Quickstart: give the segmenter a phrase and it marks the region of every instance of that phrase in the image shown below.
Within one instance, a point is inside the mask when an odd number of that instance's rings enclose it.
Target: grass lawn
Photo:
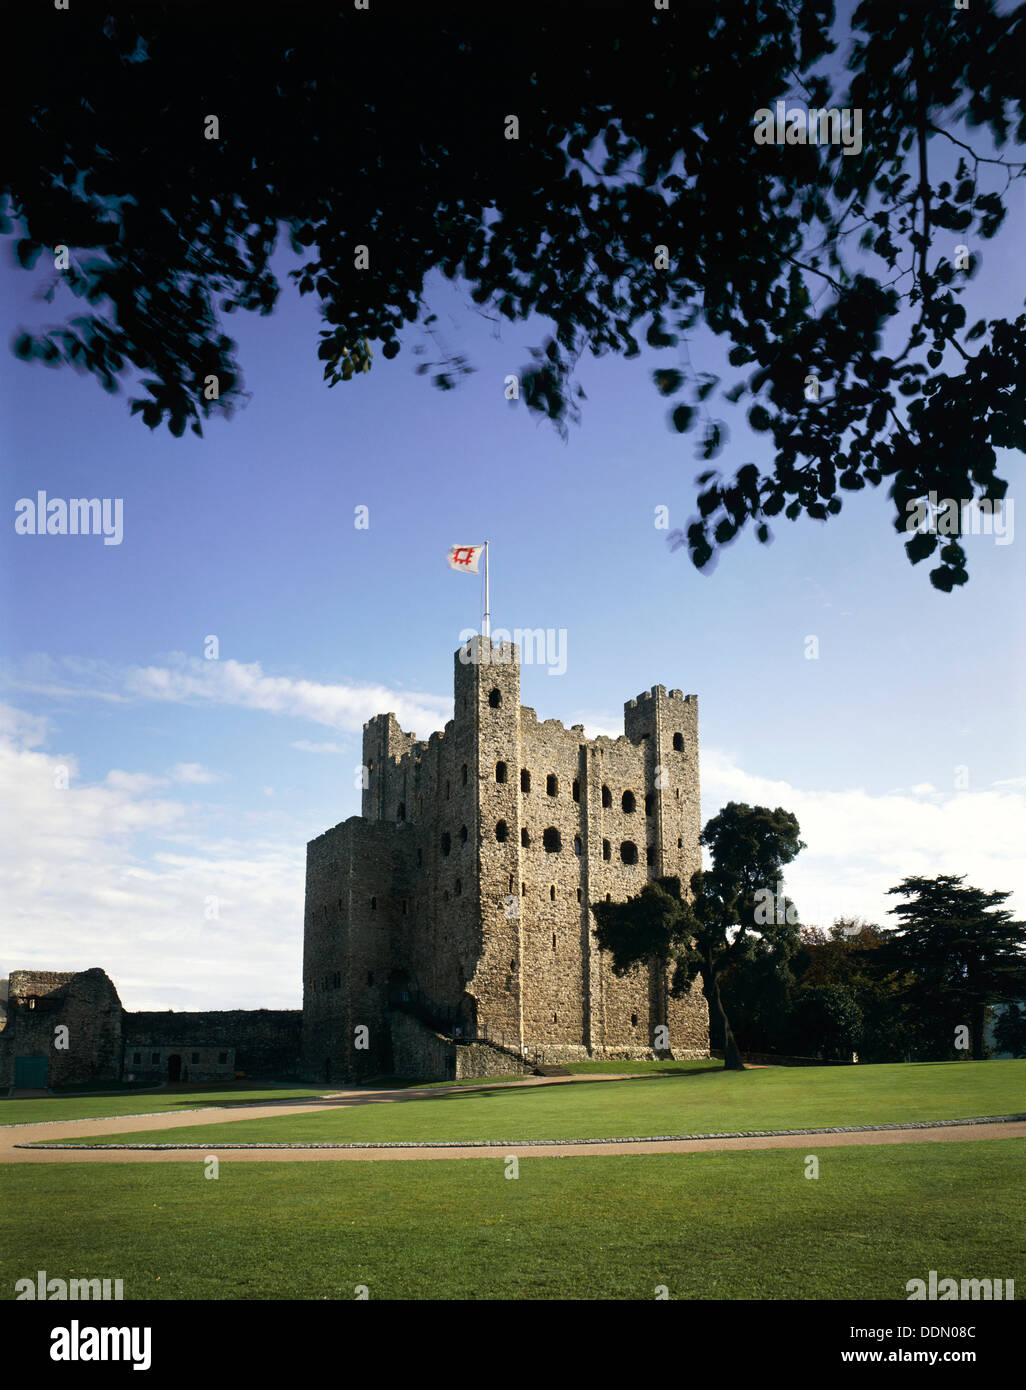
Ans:
[[[727,1073],[721,1068],[618,1081],[577,1082],[514,1090],[505,1087],[331,1108],[300,1115],[207,1124],[123,1136],[130,1143],[197,1143],[214,1146],[217,1142],[478,1139],[516,1143],[530,1140],[667,1135],[904,1122],[1026,1112],[1026,1060],[810,1068],[784,1068]]]
[[[10,1300],[16,1280],[46,1270],[48,1277],[123,1278],[125,1299],[352,1299],[357,1285],[367,1285],[371,1299],[653,1299],[662,1284],[673,1299],[905,1299],[908,1279],[939,1276],[1011,1278],[1026,1289],[1026,1209],[1020,1200],[1025,1142],[1012,1140],[820,1150],[818,1179],[805,1178],[806,1153],[817,1153],[814,1138],[805,1150],[521,1160],[517,1180],[506,1178],[505,1156],[459,1161],[221,1163],[219,1179],[205,1179],[203,1160],[162,1164],[5,1165],[0,1168],[0,1291]]]
[[[337,1088],[262,1086],[258,1083],[243,1083],[235,1086],[220,1084],[191,1087],[186,1090],[163,1090],[86,1096],[66,1095],[25,1099],[0,1098],[0,1126],[28,1123],[45,1123],[50,1121],[143,1114],[192,1109],[207,1105],[229,1105],[321,1095]]]

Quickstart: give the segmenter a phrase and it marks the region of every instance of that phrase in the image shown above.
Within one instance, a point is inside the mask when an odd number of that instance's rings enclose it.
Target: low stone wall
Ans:
[[[455,1046],[457,1079],[466,1079],[504,1075],[525,1075],[530,1070],[521,1058],[501,1048],[484,1041]]]
[[[411,1015],[396,1010],[390,1014],[390,1023],[392,1054],[392,1072],[396,1077],[414,1080],[449,1080],[457,1078],[456,1045]]]

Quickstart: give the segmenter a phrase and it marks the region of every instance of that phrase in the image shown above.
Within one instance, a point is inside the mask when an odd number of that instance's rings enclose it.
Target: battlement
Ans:
[[[652,687],[650,691],[643,692],[635,698],[625,702],[625,710],[640,708],[653,703],[657,697],[686,704],[697,702],[697,695],[691,694],[685,695],[678,689],[673,689],[667,692],[664,686],[658,685]]]

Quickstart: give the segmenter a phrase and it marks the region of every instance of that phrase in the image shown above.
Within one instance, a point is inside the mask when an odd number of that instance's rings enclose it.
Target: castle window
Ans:
[[[29,997],[26,1002],[27,1002],[27,1006],[30,1010],[34,1010],[36,1006],[36,997]]]
[[[527,891],[527,887],[526,883],[521,883],[521,896],[526,897]]]
[[[526,848],[530,847],[531,841],[528,829],[525,826],[521,831],[521,843],[522,847]]]
[[[510,968],[511,973],[516,971],[516,962],[514,958],[510,962]]]
[[[337,906],[340,911],[342,907],[342,900],[340,897],[337,901]]]
[[[407,916],[408,910],[408,900],[404,898],[401,905],[402,914]]]
[[[646,863],[650,866],[654,865],[655,861],[655,845],[648,845],[646,851]]]
[[[495,837],[498,843],[505,843],[508,838],[508,826],[506,820],[499,820],[496,825],[495,832]]]
[[[608,808],[612,806],[612,795],[608,786],[602,785],[601,802],[603,808]]]
[[[462,893],[462,881],[458,877],[455,881],[455,896],[460,896]]]
[[[607,861],[611,860],[611,845],[608,840],[604,839],[602,843],[602,849],[603,859]]]
[[[228,1055],[225,1051],[218,1054],[218,1061],[219,1065],[226,1065],[228,1062]]]
[[[574,779],[572,783],[572,799],[576,802],[580,802],[580,785],[578,780]]]
[[[156,1064],[160,1062],[160,1052],[153,1052],[151,1055],[151,1065]]]
[[[514,890],[514,876],[510,874],[508,884],[508,890],[511,895]]]
[[[136,1051],[133,1055],[133,1064],[141,1064],[141,1053]]]
[[[555,901],[556,895],[556,890],[555,885],[550,885],[550,900]]]
[[[581,857],[583,848],[581,838],[577,835],[574,839],[574,854]]]
[[[558,778],[553,774],[547,775],[546,784],[547,794],[551,797],[557,797],[559,789]]]
[[[507,765],[503,760],[496,763],[495,772],[495,779],[498,784],[506,784],[508,773]]]
[[[444,832],[441,838],[441,848],[443,856],[448,857],[451,851],[451,837],[449,832]]]
[[[374,977],[372,972],[367,972],[367,986],[374,986]]]
[[[465,844],[468,837],[468,830],[465,824],[461,826],[459,834],[461,843]]]
[[[397,822],[403,822],[406,818],[406,810],[404,802],[399,802],[397,809]]]
[[[543,846],[546,851],[552,853],[561,851],[562,847],[561,837],[559,831],[554,827],[547,827],[543,833]]]
[[[554,1012],[553,1015],[553,1020],[552,1018],[553,1023],[557,1023],[558,1021],[558,1016],[556,1012]]]
[[[677,842],[677,846],[678,848],[682,848],[683,846],[683,842],[682,838],[678,838]]]
[[[468,780],[468,766],[464,764],[461,769],[461,784],[466,787]]]
[[[488,698],[489,706],[493,708],[498,708],[502,702],[502,696],[499,688],[493,688],[490,692]]]
[[[635,1012],[631,1016],[631,1023],[632,1027],[636,1027],[638,1023],[638,1016]]]
[[[373,759],[371,759],[368,764],[368,771],[373,771],[374,763]]]
[[[193,1052],[191,1055],[191,1064],[195,1065],[199,1062],[200,1058],[198,1052]]]
[[[580,903],[582,899],[582,890],[579,888],[576,890],[577,902]]]
[[[621,859],[623,863],[631,865],[638,863],[638,850],[636,844],[628,841],[621,844],[620,853]]]
[[[673,735],[672,745],[674,750],[684,752],[684,742],[683,735],[678,732]]]
[[[520,774],[521,788],[521,793],[529,793],[531,789],[531,773],[526,769],[522,769]]]
[[[636,799],[634,795],[630,790],[626,790],[623,794],[621,803],[622,809],[626,813],[633,813],[636,809]]]
[[[554,931],[552,934],[552,948],[555,952],[557,948],[557,941],[556,934]]]
[[[655,798],[654,793],[646,793],[645,800],[645,812],[646,816],[653,816],[655,809]]]
[[[417,863],[418,867],[422,867],[422,851],[419,847],[417,850]]]
[[[605,901],[608,903],[611,902],[611,894],[607,893],[605,897]]]
[[[370,901],[370,906],[372,911],[376,911],[377,907],[377,902],[376,897],[372,897]]]
[[[333,987],[337,989],[341,987],[341,972],[335,971],[333,978]]]
[[[446,799],[449,799],[451,794],[450,788],[450,784],[449,780],[446,780],[445,789]]]

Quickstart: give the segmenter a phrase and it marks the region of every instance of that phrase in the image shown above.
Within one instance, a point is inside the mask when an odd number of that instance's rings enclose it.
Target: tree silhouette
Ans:
[[[696,431],[698,456],[711,462],[727,442],[727,422],[713,411],[719,378],[692,365],[687,336],[699,323],[728,338],[737,378],[720,393],[772,442],[772,468],[745,461],[730,478],[700,473],[697,519],[670,539],[701,569],[749,523],[764,543],[774,516],[830,518],[847,493],[887,482],[911,563],[936,554],[931,583],[946,591],[968,579],[958,515],[946,535],[909,525],[909,506],[928,497],[1000,501],[1008,485],[997,473],[996,448],[1026,449],[1026,314],[967,324],[962,292],[1005,214],[1002,194],[1023,163],[980,156],[962,136],[967,123],[999,147],[1024,138],[1024,8],[999,16],[990,0],[974,0],[971,13],[866,0],[851,14],[845,78],[828,0],[751,0],[743,6],[519,5],[515,18],[486,7],[298,6],[271,20],[248,5],[129,4],[112,15],[78,0],[68,9],[24,4],[10,17],[14,122],[2,221],[26,270],[45,252],[58,268],[48,296],[61,286],[84,303],[51,330],[16,335],[16,354],[90,371],[111,392],[129,377],[131,411],[179,436],[242,396],[242,372],[222,318],[238,310],[270,314],[281,288],[269,262],[282,229],[303,264],[291,274],[301,294],[316,295],[324,323],[318,349],[327,382],[350,381],[401,350],[402,329],[434,324],[424,282],[433,270],[462,282],[483,312],[515,322],[537,313],[555,325],[522,374],[522,400],[565,430],[582,408],[573,369],[583,353],[639,355],[640,338],[673,358],[653,374],[677,432]],[[756,142],[757,112],[779,101],[861,112],[864,145]],[[472,367],[462,353],[417,366],[446,390]],[[806,400],[808,378],[824,384],[823,399]]]

